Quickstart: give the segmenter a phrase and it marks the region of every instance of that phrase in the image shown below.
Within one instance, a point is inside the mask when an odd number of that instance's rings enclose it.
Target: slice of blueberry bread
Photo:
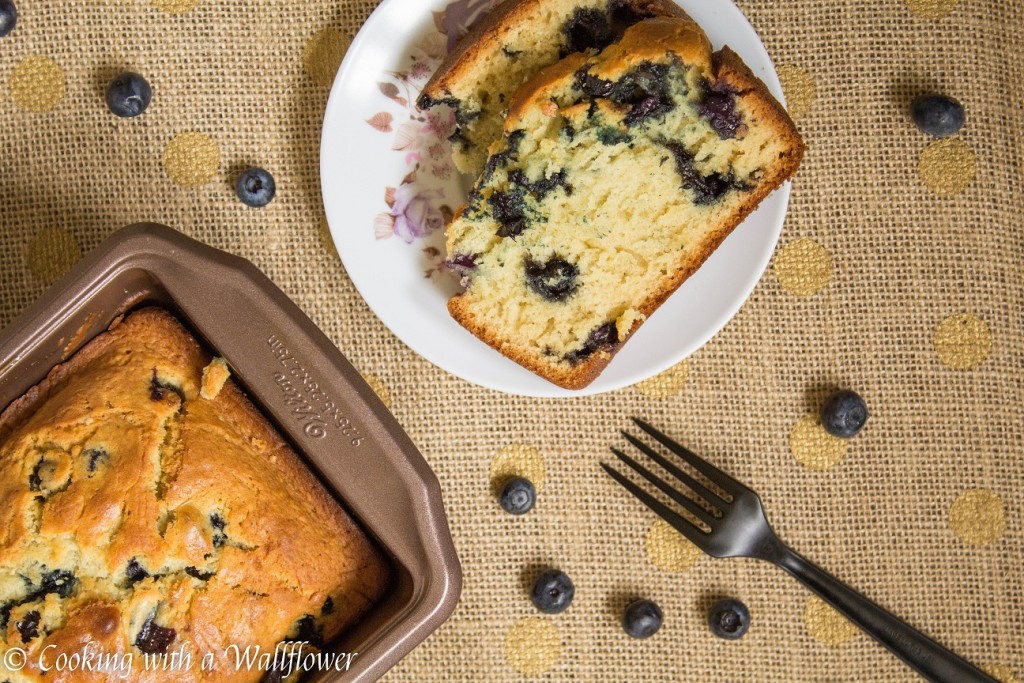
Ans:
[[[590,384],[634,331],[701,264],[757,204],[797,170],[805,148],[786,111],[728,47],[713,54],[702,30],[689,19],[655,18],[639,22],[599,55],[573,54],[536,75],[519,90],[508,114],[502,140],[494,145],[484,170],[447,231],[448,266],[461,274],[466,291],[449,300],[449,311],[457,321],[502,353],[554,383],[573,390]]]
[[[658,16],[687,17],[673,0],[505,0],[457,44],[426,85],[417,103],[423,109],[442,103],[455,109],[456,129],[451,139],[455,165],[461,172],[477,175],[483,167],[490,144],[501,137],[503,120],[515,91],[531,76],[569,54],[579,52],[597,52],[621,37],[625,29],[643,19]]]

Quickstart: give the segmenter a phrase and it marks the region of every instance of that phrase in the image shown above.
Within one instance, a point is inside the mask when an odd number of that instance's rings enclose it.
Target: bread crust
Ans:
[[[611,78],[644,62],[669,53],[675,54],[686,63],[699,65],[711,71],[713,57],[710,45],[702,29],[689,18],[684,19],[657,17],[639,23],[627,31],[622,40],[605,49],[591,71],[597,78]],[[550,98],[550,94],[591,60],[586,54],[576,53],[536,73],[517,90],[509,107],[504,129],[506,134],[519,128],[522,117],[533,107]]]
[[[424,87],[417,101],[419,107],[425,109],[452,96],[451,84],[464,79],[489,55],[499,50],[502,36],[517,25],[529,21],[549,0],[504,0],[492,10],[458,41],[454,49],[447,55]],[[668,16],[686,19],[690,18],[681,7],[671,0],[632,0],[626,4],[640,12],[654,16]]]

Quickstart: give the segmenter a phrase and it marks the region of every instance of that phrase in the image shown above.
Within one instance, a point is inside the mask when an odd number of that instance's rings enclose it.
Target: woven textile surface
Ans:
[[[348,278],[326,234],[319,184],[319,131],[331,81],[345,47],[376,5],[366,0],[243,3],[232,0],[22,0],[16,29],[0,45],[0,328],[41,295],[74,261],[123,224],[154,220],[254,262],[322,328],[386,400],[439,477],[466,580],[461,602],[450,620],[386,676],[387,681],[913,681],[915,676],[876,643],[821,608],[800,585],[765,563],[700,557],[604,475],[598,466],[632,415],[644,416],[759,491],[778,535],[811,559],[1006,682],[1024,678],[1024,87],[1024,2],[989,0],[739,0],[774,61],[808,148],[773,262],[737,316],[701,350],[665,374],[640,385],[585,399],[529,399],[492,392],[451,376],[414,354],[374,316]],[[872,413],[863,433],[846,443],[828,439],[811,416],[836,387],[854,387]],[[937,142],[914,128],[906,113],[915,94],[943,91],[965,104],[967,125],[954,137]],[[102,102],[107,82],[125,69],[140,72],[153,83],[153,104],[139,119],[116,119]],[[576,581],[576,601],[561,615],[542,616],[528,600],[529,582],[546,565],[561,568]],[[706,627],[706,608],[719,596],[737,596],[751,608],[753,626],[739,642],[719,640]],[[540,485],[537,507],[522,518],[508,515],[497,504],[491,479],[507,471],[529,474]],[[655,599],[666,614],[664,629],[646,642],[628,639],[618,622],[625,604],[634,596]],[[279,190],[263,210],[246,208],[234,195],[234,179],[251,164],[272,170]]]

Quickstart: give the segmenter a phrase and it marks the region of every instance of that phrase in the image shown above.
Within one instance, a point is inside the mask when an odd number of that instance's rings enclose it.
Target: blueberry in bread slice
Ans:
[[[569,54],[577,52],[598,51],[620,38],[625,29],[643,19],[658,16],[687,17],[673,0],[505,0],[458,43],[425,86],[417,103],[423,110],[440,103],[455,108],[456,130],[451,140],[455,165],[461,172],[477,175],[483,167],[489,145],[501,137],[503,120],[516,90],[532,75]]]
[[[805,148],[786,111],[728,47],[713,54],[704,32],[689,19],[653,18],[638,23],[599,55],[573,54],[537,74],[519,89],[505,122],[503,139],[493,145],[484,169],[447,231],[448,266],[461,274],[465,291],[449,300],[449,312],[460,324],[508,357],[559,386],[575,390],[589,385],[648,316],[708,258],[728,234],[769,194],[796,171]]]

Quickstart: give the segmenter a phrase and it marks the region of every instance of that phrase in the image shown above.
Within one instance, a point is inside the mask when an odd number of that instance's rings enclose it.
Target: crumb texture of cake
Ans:
[[[662,302],[705,261],[738,223],[797,169],[805,148],[790,118],[766,88],[728,47],[713,54],[703,31],[691,20],[653,17],[628,28],[623,38],[595,56],[577,52],[538,73],[518,90],[504,125],[504,137],[493,145],[485,167],[447,231],[448,266],[461,275],[466,291],[449,300],[449,311],[458,322],[505,355],[563,388],[578,389],[592,382],[623,343]]]
[[[148,308],[136,312],[90,342],[0,415],[0,580],[0,652],[20,647],[26,654],[26,668],[0,676],[11,683],[119,681],[292,681],[296,673],[238,666],[227,649],[233,645],[271,653],[283,641],[308,641],[314,648],[330,641],[381,597],[390,575],[386,561],[269,423],[229,379],[211,401],[200,397],[203,370],[212,359],[177,320],[162,309]],[[58,656],[84,656],[89,650],[124,660],[131,654],[132,671],[41,670],[40,659],[52,667]],[[192,654],[190,667],[145,667],[145,657],[181,651]],[[205,652],[216,656],[211,669],[200,667]]]
[[[517,89],[541,69],[572,53],[595,53],[619,39],[627,28],[646,18],[661,16],[687,17],[673,0],[506,0],[490,12],[472,32],[463,38],[426,85],[417,102],[422,110],[442,103],[455,109],[456,130],[451,139],[455,165],[463,173],[478,175],[485,162],[489,145],[501,137],[505,114]]]

